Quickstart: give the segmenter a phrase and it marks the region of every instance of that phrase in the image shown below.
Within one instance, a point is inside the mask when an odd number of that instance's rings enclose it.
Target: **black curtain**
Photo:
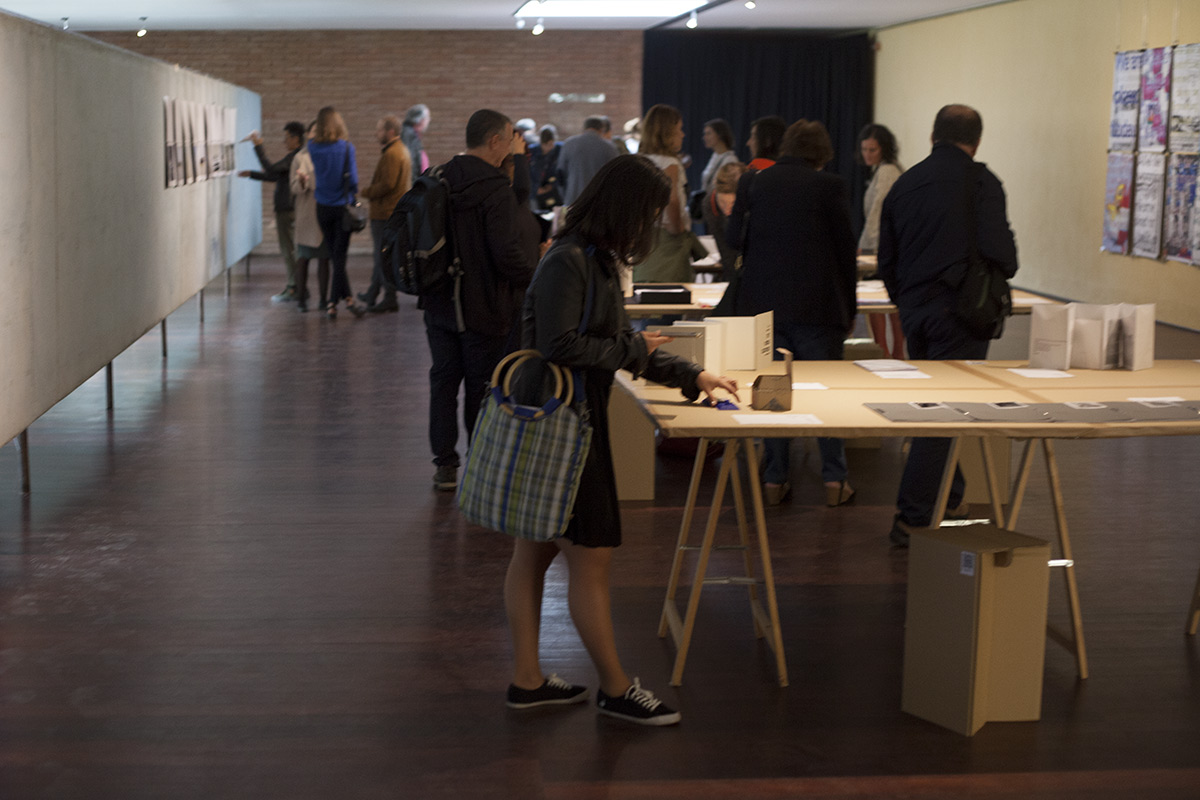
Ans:
[[[852,216],[859,228],[862,223],[862,199],[867,172],[856,160],[857,132],[873,119],[874,44],[867,34],[831,36],[784,32],[719,32],[652,30],[644,34],[643,75],[643,109],[660,102],[675,106],[683,113],[685,134],[684,151],[693,158],[688,173],[690,187],[697,187],[711,153],[702,146],[703,124],[710,119],[723,118],[731,124],[740,160],[749,161],[746,142],[753,119],[777,114],[790,123],[802,118],[821,121],[828,128],[836,155],[826,169],[841,175],[850,183]]]

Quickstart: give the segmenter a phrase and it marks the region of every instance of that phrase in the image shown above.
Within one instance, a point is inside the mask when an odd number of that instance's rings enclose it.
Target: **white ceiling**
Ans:
[[[262,0],[0,0],[0,9],[57,26],[68,16],[71,30],[137,30],[139,17],[146,17],[148,30],[279,29],[503,29],[515,27],[514,13],[523,0]],[[710,0],[708,9],[700,8],[699,28],[747,29],[755,28],[862,29],[882,27],[1008,0],[758,0],[756,9],[746,10],[743,0]],[[646,29],[663,23],[662,19],[545,19],[548,33],[556,29]]]

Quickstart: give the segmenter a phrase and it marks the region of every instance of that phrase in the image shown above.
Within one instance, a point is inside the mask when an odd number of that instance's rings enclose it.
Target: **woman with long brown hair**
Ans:
[[[608,397],[616,370],[622,369],[680,389],[692,400],[719,387],[736,396],[735,382],[657,349],[669,337],[631,330],[624,312],[619,273],[644,256],[652,245],[656,221],[670,202],[670,181],[648,160],[639,156],[620,156],[604,165],[568,211],[564,229],[540,263],[526,296],[523,315],[523,346],[537,349],[549,361],[582,373],[585,401],[594,431],[570,521],[563,536],[547,543],[516,539],[505,583],[505,602],[514,648],[514,670],[506,704],[518,709],[583,702],[588,690],[542,672],[539,660],[539,630],[546,569],[560,552],[566,557],[569,577],[568,602],[571,618],[598,672],[597,708],[603,714],[644,725],[673,725],[681,717],[625,673],[616,650],[610,604],[610,570],[614,548],[621,543],[620,521],[607,418]]]
[[[316,186],[317,217],[332,263],[332,273],[330,291],[324,311],[331,319],[336,317],[338,304],[343,301],[349,311],[361,317],[365,310],[355,303],[348,278],[346,266],[350,235],[343,225],[344,207],[353,200],[358,188],[355,148],[349,141],[345,122],[333,106],[325,106],[318,114],[314,139],[308,144],[308,152],[313,164]]]
[[[659,103],[648,110],[642,122],[642,136],[638,154],[648,158],[671,181],[669,201],[660,216],[654,231],[654,246],[642,262],[634,265],[634,281],[665,282],[689,282],[695,279],[691,261],[695,239],[691,234],[686,195],[686,179],[683,166],[678,157],[684,140],[683,121],[680,112],[672,106]]]

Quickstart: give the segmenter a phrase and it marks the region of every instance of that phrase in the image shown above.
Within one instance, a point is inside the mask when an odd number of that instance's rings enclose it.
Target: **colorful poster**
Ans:
[[[1117,52],[1115,59],[1110,127],[1109,150],[1131,151],[1135,149],[1138,129],[1138,117],[1143,55],[1142,51]]]
[[[1169,127],[1169,139],[1170,151],[1178,153],[1200,153],[1200,44],[1190,44],[1175,47],[1172,69],[1172,104]]]
[[[1162,233],[1166,156],[1158,153],[1139,153],[1136,162],[1136,186],[1134,194],[1132,241],[1133,255],[1149,258],[1159,258],[1162,248]]]
[[[1196,213],[1195,204],[1198,168],[1200,164],[1200,156],[1192,155],[1172,154],[1169,161],[1166,186],[1164,247],[1166,257],[1170,260],[1190,262],[1195,258],[1192,241],[1193,219]]]
[[[1167,125],[1170,102],[1171,78],[1171,48],[1157,48],[1146,51],[1142,66],[1141,105],[1138,150],[1143,153],[1160,153],[1165,151],[1167,139]]]
[[[1103,229],[1102,251],[1118,254],[1127,254],[1129,250],[1130,213],[1133,183],[1133,155],[1129,153],[1109,153],[1108,158],[1108,166]]]

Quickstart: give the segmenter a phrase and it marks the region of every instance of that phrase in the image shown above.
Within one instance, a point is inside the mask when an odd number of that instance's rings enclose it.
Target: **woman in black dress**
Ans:
[[[736,396],[735,382],[703,371],[699,366],[656,349],[669,338],[658,334],[632,331],[624,312],[619,274],[653,247],[656,221],[670,200],[671,184],[664,174],[643,156],[621,156],[607,163],[570,208],[561,234],[540,263],[526,296],[523,317],[523,347],[538,349],[548,361],[582,372],[593,433],[570,523],[562,537],[549,543],[517,539],[505,582],[505,603],[516,656],[507,703],[514,708],[583,702],[588,690],[543,673],[539,663],[538,638],[545,571],[560,552],[566,556],[569,574],[568,602],[572,620],[599,674],[598,709],[603,714],[646,725],[676,724],[680,716],[627,676],[616,652],[610,605],[610,572],[613,550],[622,540],[606,410],[615,371],[622,369],[680,389],[692,400],[719,387]],[[591,310],[583,334],[579,330],[591,288]]]

